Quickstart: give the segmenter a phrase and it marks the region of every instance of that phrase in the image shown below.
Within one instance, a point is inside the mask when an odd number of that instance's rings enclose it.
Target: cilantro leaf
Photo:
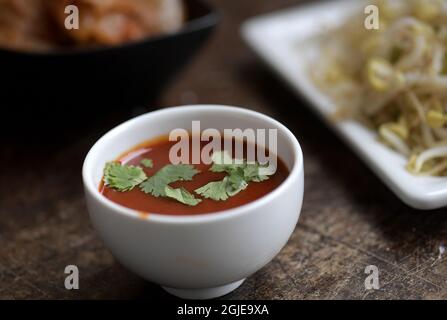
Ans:
[[[248,182],[252,181],[256,182],[260,182],[268,179],[270,175],[272,175],[276,172],[276,168],[270,168],[266,165],[262,165],[257,162],[248,162],[244,160],[238,159],[232,159],[226,150],[222,152],[215,152],[212,156],[213,164],[209,171],[216,172],[225,172],[231,175],[237,174],[241,174],[241,169],[243,172],[244,179]]]
[[[226,151],[219,151],[213,153],[212,158],[213,164],[211,168],[210,167],[210,171],[215,172],[226,172],[230,174],[235,170],[239,168],[243,168],[245,165],[244,160],[238,159],[232,159],[228,152]]]
[[[257,176],[258,176],[258,172],[259,166],[255,164],[247,164],[243,169],[243,173],[246,178],[251,180],[252,179]]]
[[[271,168],[270,169],[268,165],[263,166],[258,163],[250,163],[245,165],[244,172],[244,176],[247,181],[260,182],[264,181],[269,179],[269,176],[273,175],[276,171],[276,168]]]
[[[223,201],[228,199],[227,189],[228,183],[228,177],[225,177],[222,181],[211,182],[195,190],[196,193],[204,197],[204,198],[211,199],[217,201]]]
[[[227,188],[227,192],[229,196],[233,196],[240,192],[241,191],[247,188],[248,184],[241,175],[235,174],[233,174],[228,177],[229,186],[228,184]]]
[[[152,168],[153,166],[153,161],[150,159],[142,159],[140,162],[140,164],[147,168]]]
[[[223,172],[227,172],[229,170],[228,166],[220,164],[216,164],[214,163],[209,170],[213,172],[219,173]]]
[[[221,181],[211,182],[202,187],[195,190],[195,192],[205,198],[210,199],[217,201],[224,201],[231,197],[235,195],[246,188],[248,184],[241,175],[234,174],[233,175],[227,176]]]
[[[213,152],[212,156],[211,157],[213,163],[219,165],[229,165],[236,164],[237,159],[232,159],[229,153],[225,150],[226,151],[219,151]]]
[[[217,164],[215,163],[211,166],[210,171],[218,173],[227,172],[225,173],[231,174],[240,169],[243,169],[245,166],[245,164]]]
[[[147,179],[147,177],[143,170],[139,167],[132,166],[128,165],[123,165],[117,162],[107,162],[104,171],[104,181],[105,185],[118,191],[122,192],[129,191]]]
[[[271,169],[270,167],[261,165],[257,162],[249,162],[239,159],[232,159],[226,150],[222,152],[215,152],[212,156],[213,164],[209,171],[216,172],[226,172],[228,175],[223,180],[209,183],[202,187],[195,190],[196,193],[201,195],[206,198],[218,201],[223,201],[247,188],[249,182],[260,182],[269,179],[269,176],[275,173],[276,169]]]
[[[177,200],[177,201],[190,206],[194,206],[200,203],[203,200],[195,198],[194,195],[187,191],[186,189],[182,188],[177,188],[175,189],[169,186],[165,186],[165,191],[166,197],[171,198]]]
[[[142,191],[146,193],[157,197],[162,196],[166,196],[165,187],[174,182],[179,181],[191,181],[193,176],[201,171],[195,169],[193,165],[178,164],[180,165],[167,165],[160,170],[154,175],[145,181],[140,185]]]

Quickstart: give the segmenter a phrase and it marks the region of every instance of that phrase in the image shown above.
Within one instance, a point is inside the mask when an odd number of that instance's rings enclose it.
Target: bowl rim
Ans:
[[[213,222],[230,219],[234,217],[246,214],[261,207],[267,203],[273,200],[286,190],[297,180],[299,180],[304,168],[302,151],[299,142],[293,133],[285,126],[271,117],[259,112],[239,107],[211,104],[196,104],[164,108],[160,110],[152,111],[131,119],[113,128],[96,141],[89,151],[85,158],[82,169],[82,176],[85,192],[88,193],[98,202],[114,213],[144,222],[151,223],[159,223],[180,224]],[[243,115],[255,117],[270,124],[284,134],[287,143],[288,143],[293,155],[293,164],[288,176],[280,185],[270,192],[260,198],[240,206],[225,210],[218,211],[194,215],[170,215],[155,213],[148,213],[148,218],[142,218],[140,211],[128,208],[111,201],[100,193],[91,177],[91,173],[96,156],[96,149],[102,144],[106,142],[114,136],[122,134],[138,123],[146,121],[151,118],[166,113],[170,113],[177,116],[181,113],[196,112],[196,111],[219,112],[225,111]]]
[[[23,50],[4,47],[0,47],[0,53],[10,54],[22,57],[45,58],[84,56],[94,54],[99,54],[110,53],[132,49],[137,49],[148,44],[164,41],[183,35],[215,27],[218,24],[220,16],[220,12],[206,1],[200,0],[188,0],[187,2],[191,1],[205,8],[206,12],[204,15],[186,21],[180,29],[176,31],[164,33],[132,41],[128,41],[115,45],[101,45],[96,47],[84,48],[80,47],[66,48],[68,49],[60,48],[53,49],[46,51],[41,51]]]

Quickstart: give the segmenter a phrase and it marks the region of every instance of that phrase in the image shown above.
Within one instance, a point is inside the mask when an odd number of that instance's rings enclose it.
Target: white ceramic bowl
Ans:
[[[307,105],[319,115],[377,175],[401,200],[413,208],[425,210],[447,207],[447,179],[443,177],[423,176],[411,174],[406,168],[408,161],[406,157],[388,147],[379,140],[377,133],[359,122],[351,120],[341,121],[334,121],[334,114],[338,109],[336,101],[322,91],[313,81],[308,68],[320,59],[322,48],[322,36],[332,32],[350,17],[364,11],[364,8],[372,2],[368,0],[333,0],[331,1],[317,1],[254,18],[245,23],[242,29],[243,36],[247,42],[254,50],[280,77],[284,79],[292,90],[309,101]]]
[[[107,247],[124,266],[147,280],[160,284],[169,292],[182,298],[205,299],[224,295],[235,289],[249,276],[271,261],[285,245],[293,231],[300,215],[303,195],[303,157],[298,141],[287,128],[275,120],[262,114],[240,108],[211,105],[201,105],[170,108],[145,114],[124,123],[107,133],[92,147],[85,160],[82,173],[88,209],[92,223]],[[168,133],[175,128],[190,129],[192,120],[201,120],[201,129],[214,128],[219,130],[241,128],[267,129],[274,128],[278,133],[278,154],[290,171],[288,178],[277,188],[265,196],[253,202],[229,210],[194,216],[175,216],[151,214],[144,220],[137,212],[114,203],[99,193],[99,187],[105,162],[115,159],[139,143]]]

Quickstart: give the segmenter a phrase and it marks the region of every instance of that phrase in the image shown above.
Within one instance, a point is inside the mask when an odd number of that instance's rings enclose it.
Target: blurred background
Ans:
[[[278,256],[226,299],[352,299],[447,298],[447,267],[444,254],[447,237],[447,221],[444,210],[421,213],[404,205],[382,183],[307,107],[307,103],[298,98],[264,66],[244,43],[240,35],[241,24],[251,17],[318,1],[282,0],[212,0],[160,1],[166,5],[148,7],[156,14],[150,19],[140,14],[145,1],[136,1],[136,6],[120,3],[107,7],[100,0],[56,1],[54,6],[46,7],[45,1],[22,0],[0,1],[1,138],[0,161],[0,298],[28,299],[127,298],[172,298],[159,288],[130,273],[115,261],[99,240],[90,225],[85,205],[80,172],[85,155],[96,140],[114,126],[132,117],[148,111],[171,106],[202,103],[241,106],[268,114],[287,125],[300,141],[305,157],[305,200],[300,222],[288,244]],[[78,4],[89,28],[78,33],[64,30],[65,15],[60,10],[70,3]],[[75,263],[80,269],[82,290],[68,291],[63,288],[64,267]],[[372,264],[379,266],[382,290],[364,291],[364,267]]]

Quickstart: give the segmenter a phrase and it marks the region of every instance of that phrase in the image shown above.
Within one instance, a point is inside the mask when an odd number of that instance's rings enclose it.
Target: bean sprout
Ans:
[[[338,106],[337,114],[345,118],[357,119],[377,131],[379,139],[387,145],[408,158],[407,168],[411,173],[419,175],[447,176],[447,4],[447,0],[377,0],[373,3],[378,6],[380,15],[380,30],[369,30],[364,27],[364,13],[360,12],[349,19],[340,27],[321,38],[321,59],[317,59],[317,64],[312,64],[310,72],[316,84],[327,94],[332,97]]]

